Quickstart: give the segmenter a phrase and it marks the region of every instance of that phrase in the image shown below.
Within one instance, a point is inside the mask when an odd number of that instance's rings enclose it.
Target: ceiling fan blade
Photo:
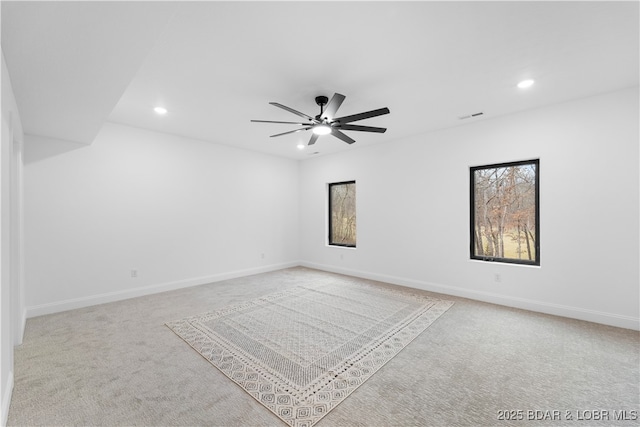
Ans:
[[[383,133],[387,130],[386,128],[376,127],[366,126],[347,124],[346,124],[338,126],[340,130],[359,131],[372,132]]]
[[[277,121],[259,120],[251,120],[251,122],[268,123],[290,124],[294,124],[304,126],[309,126],[314,124],[312,123],[290,122],[286,121]]]
[[[278,134],[272,135],[269,137],[276,137],[288,134],[294,133],[311,129],[310,125],[309,127],[307,127],[290,131]]]
[[[334,136],[349,144],[352,144],[356,141],[351,138],[345,134],[334,128],[331,133]]]
[[[335,115],[338,109],[344,101],[345,97],[343,94],[335,93],[324,109],[322,116],[324,118],[332,119]]]
[[[268,104],[270,104],[283,109],[297,115],[301,117],[303,117],[313,122],[316,120],[312,117],[298,111],[291,108],[275,102],[271,102]]]
[[[309,146],[315,144],[315,143],[319,137],[319,135],[318,134],[312,133],[312,135],[310,139],[308,144]]]
[[[343,117],[335,118],[334,121],[338,121],[341,123],[349,123],[355,121],[361,120],[386,114],[391,113],[387,107],[379,109]]]

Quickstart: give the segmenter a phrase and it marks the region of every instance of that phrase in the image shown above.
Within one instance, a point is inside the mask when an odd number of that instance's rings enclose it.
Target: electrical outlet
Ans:
[[[497,273],[495,273],[494,278],[495,282],[501,282],[501,274]]]
[[[261,259],[265,259],[265,253],[261,253]]]
[[[136,269],[132,269],[130,272],[131,278],[137,278],[138,276],[138,271]]]

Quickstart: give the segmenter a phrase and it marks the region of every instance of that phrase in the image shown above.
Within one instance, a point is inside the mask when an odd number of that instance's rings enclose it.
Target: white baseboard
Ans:
[[[505,306],[591,322],[633,330],[640,330],[640,318],[633,317],[568,306],[485,292],[477,291],[446,285],[399,277],[361,271],[302,261],[300,265],[311,268],[373,280],[439,293],[471,299]]]
[[[485,292],[469,290],[464,288],[406,278],[337,267],[305,261],[277,264],[172,282],[158,284],[122,291],[113,292],[92,296],[27,307],[23,319],[22,330],[24,334],[24,323],[27,318],[70,310],[147,295],[241,277],[268,272],[290,267],[301,266],[409,287],[516,308],[597,323],[634,330],[640,330],[640,319],[632,317],[586,309]]]
[[[2,389],[2,400],[0,410],[0,422],[3,427],[7,425],[9,409],[11,400],[14,383],[14,378],[13,371],[10,371],[7,380]]]
[[[17,335],[14,339],[14,345],[18,346],[22,344],[24,336],[25,329],[26,327],[27,313],[27,309],[25,307],[22,311],[20,318],[18,319],[19,323],[19,330],[17,331]]]
[[[131,289],[72,299],[27,307],[25,319],[33,317],[75,309],[137,297],[195,286],[241,277],[268,272],[300,265],[298,261],[286,263],[276,264],[218,274],[207,276],[194,278],[171,282],[157,284]]]

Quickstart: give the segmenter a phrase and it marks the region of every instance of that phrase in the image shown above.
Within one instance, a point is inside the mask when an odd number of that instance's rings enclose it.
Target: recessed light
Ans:
[[[155,107],[154,110],[157,114],[162,115],[166,114],[167,113],[167,109],[163,107]]]
[[[531,87],[534,83],[534,80],[529,79],[521,81],[517,85],[517,87],[523,89]]]
[[[297,145],[297,147],[299,150],[303,150],[305,147],[305,145],[301,143]]]

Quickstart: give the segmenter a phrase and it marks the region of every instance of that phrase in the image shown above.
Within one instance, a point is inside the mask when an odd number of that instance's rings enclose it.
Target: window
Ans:
[[[356,247],[356,184],[354,180],[349,182],[330,183],[328,187],[329,201],[329,222],[328,226],[329,232],[329,245],[352,247]]]
[[[531,160],[474,167],[470,167],[470,258],[498,262],[540,265],[539,194],[539,160]]]

